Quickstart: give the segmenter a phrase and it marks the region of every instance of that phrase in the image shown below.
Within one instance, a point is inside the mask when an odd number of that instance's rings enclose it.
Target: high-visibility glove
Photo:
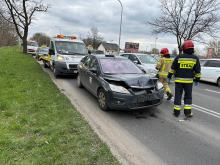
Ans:
[[[197,81],[194,82],[194,87],[198,87],[199,86],[199,82]]]

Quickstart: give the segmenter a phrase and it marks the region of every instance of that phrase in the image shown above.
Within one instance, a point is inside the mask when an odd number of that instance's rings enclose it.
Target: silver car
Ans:
[[[157,74],[157,71],[155,67],[156,67],[157,59],[152,56],[147,54],[133,53],[123,53],[119,56],[122,56],[129,59],[133,62],[137,64],[139,68],[140,68],[146,72],[148,74],[150,74],[154,76]]]

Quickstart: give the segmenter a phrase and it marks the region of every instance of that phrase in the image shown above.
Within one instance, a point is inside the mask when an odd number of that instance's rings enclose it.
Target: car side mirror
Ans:
[[[55,55],[55,51],[53,49],[49,49],[49,54],[51,55]]]

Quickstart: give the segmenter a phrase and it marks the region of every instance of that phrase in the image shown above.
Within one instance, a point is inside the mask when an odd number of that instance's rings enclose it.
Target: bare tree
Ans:
[[[161,15],[148,23],[154,28],[153,33],[168,33],[176,36],[179,52],[181,52],[181,47],[183,40],[190,39],[197,39],[202,40],[205,36],[209,36],[214,37],[218,29],[218,24],[220,20],[219,18],[218,11],[220,7],[220,0],[161,0]]]
[[[102,38],[100,34],[99,36],[99,33],[98,28],[94,27],[93,26],[90,30],[89,34],[88,34],[87,38],[83,39],[84,43],[85,41],[86,46],[92,45],[91,46],[94,48],[92,49],[97,49],[98,47],[102,42],[103,40],[103,36]]]
[[[213,57],[220,57],[220,41],[212,40],[214,41],[210,41],[206,49],[208,50],[209,49],[213,49]]]
[[[2,10],[0,11],[0,15],[6,20],[11,23],[13,23],[18,36],[19,36],[23,43],[23,52],[26,53],[27,51],[27,40],[29,29],[29,27],[32,22],[33,17],[36,11],[37,12],[46,12],[48,8],[48,6],[43,4],[42,0],[0,0],[0,5],[2,5]]]
[[[50,41],[50,37],[43,33],[35,33],[30,39],[38,42],[38,45],[41,46],[46,45],[44,46],[49,46]]]
[[[3,46],[7,46],[16,45],[18,41],[18,38],[14,25],[6,21],[0,16],[0,47]]]

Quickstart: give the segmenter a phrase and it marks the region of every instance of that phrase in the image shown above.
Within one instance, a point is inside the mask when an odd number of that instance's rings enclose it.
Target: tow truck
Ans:
[[[88,55],[88,51],[83,41],[76,38],[78,37],[74,36],[65,36],[61,34],[60,34],[50,40],[49,53],[47,56],[44,56],[40,59],[43,61],[45,69],[46,68],[51,68],[55,77],[56,78],[61,75],[75,75],[75,77],[78,73],[77,67],[81,60],[85,55]]]

